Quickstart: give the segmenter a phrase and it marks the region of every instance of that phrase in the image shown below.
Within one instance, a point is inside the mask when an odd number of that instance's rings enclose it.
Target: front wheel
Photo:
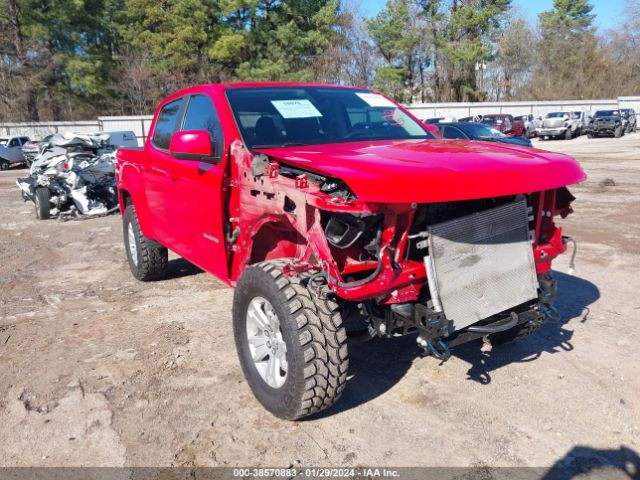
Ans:
[[[233,325],[236,348],[243,372],[255,397],[269,411],[280,418],[293,420],[308,416],[330,407],[340,396],[345,387],[348,368],[347,337],[338,304],[329,298],[320,297],[307,286],[308,274],[289,276],[283,270],[287,260],[275,260],[261,263],[247,268],[238,281],[233,303]]]
[[[565,138],[566,140],[570,140],[574,137],[573,136],[572,132],[570,128],[568,128],[565,133]]]
[[[35,190],[34,198],[36,217],[41,220],[50,219],[50,210],[51,206],[50,199],[50,190],[46,187],[37,187]]]
[[[5,171],[9,169],[10,165],[8,161],[0,159],[0,170]]]
[[[622,127],[618,126],[614,131],[614,137],[616,138],[620,138],[622,135]]]

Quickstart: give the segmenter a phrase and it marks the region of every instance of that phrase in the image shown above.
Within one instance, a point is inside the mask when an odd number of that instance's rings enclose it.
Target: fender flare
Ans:
[[[145,194],[140,171],[132,164],[124,164],[119,173],[118,190],[119,202],[122,215],[126,207],[125,202],[125,192],[130,196],[131,200],[135,207],[140,227],[144,236],[153,239],[155,238],[150,215],[150,211]]]

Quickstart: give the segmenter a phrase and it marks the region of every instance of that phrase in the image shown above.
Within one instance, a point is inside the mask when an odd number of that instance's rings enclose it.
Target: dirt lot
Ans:
[[[171,279],[145,284],[133,279],[125,262],[119,215],[84,221],[36,221],[33,206],[22,202],[14,182],[26,170],[12,169],[0,176],[0,465],[149,465],[250,466],[329,465],[548,466],[582,461],[586,456],[593,465],[630,462],[640,469],[640,378],[640,331],[640,136],[640,132],[623,138],[537,142],[538,147],[575,154],[589,175],[588,182],[573,188],[575,214],[563,222],[566,231],[579,241],[576,276],[567,276],[568,255],[555,264],[560,285],[562,322],[551,322],[524,343],[499,348],[475,344],[462,347],[443,365],[433,358],[421,357],[413,337],[371,342],[351,347],[352,376],[338,406],[314,419],[293,423],[275,419],[258,405],[242,377],[234,349],[230,318],[232,291],[179,258],[171,261]]]

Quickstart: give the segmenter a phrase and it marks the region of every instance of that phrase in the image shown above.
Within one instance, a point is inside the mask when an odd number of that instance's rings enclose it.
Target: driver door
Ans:
[[[218,160],[211,162],[195,160],[180,160],[172,157],[172,169],[174,182],[172,194],[174,230],[176,235],[176,252],[195,264],[226,282],[228,278],[228,272],[224,224],[225,217],[223,184],[226,161],[223,145],[224,141],[221,124],[213,100],[206,93],[190,95],[186,99],[184,115],[178,131],[191,130],[204,130],[209,132],[215,156]]]

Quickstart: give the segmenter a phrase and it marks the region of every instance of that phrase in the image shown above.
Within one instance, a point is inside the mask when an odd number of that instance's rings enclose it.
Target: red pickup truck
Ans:
[[[524,121],[515,119],[511,114],[489,114],[484,116],[480,122],[488,125],[506,135],[517,136],[515,137],[526,135],[526,130]]]
[[[573,198],[566,186],[586,179],[578,163],[568,156],[513,146],[433,138],[410,112],[377,92],[359,88],[306,84],[237,83],[196,86],[171,95],[158,106],[144,149],[119,149],[116,170],[126,252],[133,276],[143,281],[161,278],[167,270],[168,248],[235,288],[233,307],[233,330],[241,367],[255,396],[268,410],[285,419],[301,418],[327,408],[337,400],[346,385],[348,365],[347,332],[366,338],[413,334],[424,351],[444,360],[455,345],[488,336],[496,343],[517,339],[537,329],[554,310],[555,284],[550,274],[551,260],[566,250],[568,239],[554,223],[554,215],[569,215]]]

